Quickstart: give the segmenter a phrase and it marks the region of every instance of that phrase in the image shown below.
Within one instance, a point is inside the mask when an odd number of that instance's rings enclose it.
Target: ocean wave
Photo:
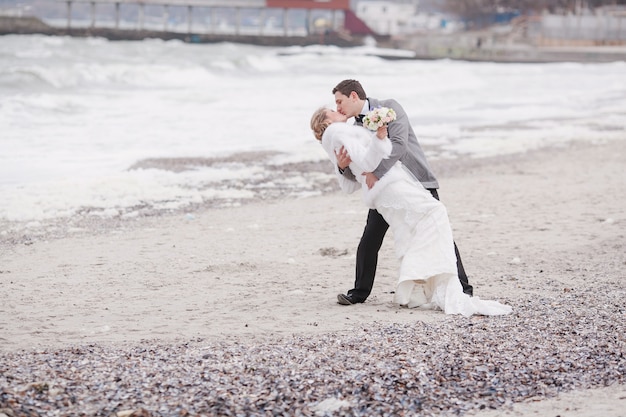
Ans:
[[[0,188],[14,200],[0,200],[0,218],[18,218],[45,199],[50,208],[43,212],[33,212],[34,217],[55,217],[87,206],[106,211],[139,205],[151,207],[154,203],[172,205],[196,200],[196,192],[204,192],[220,172],[199,168],[197,172],[164,173],[159,169],[124,171],[135,162],[151,158],[213,158],[217,155],[238,155],[253,151],[280,151],[284,159],[317,160],[325,155],[309,129],[309,118],[317,106],[334,106],[333,86],[344,78],[360,79],[370,96],[395,99],[402,104],[429,159],[497,156],[564,144],[570,141],[626,140],[625,106],[626,94],[625,63],[599,64],[505,64],[450,61],[388,60],[344,48],[330,47],[301,48],[286,54],[283,48],[228,44],[188,44],[178,41],[115,42],[102,39],[59,38],[36,36],[0,36]],[[223,167],[232,178],[227,188],[221,181],[219,192],[245,188],[256,181],[260,197],[285,179],[268,164],[250,160]],[[279,192],[298,192],[284,185],[275,189]]]

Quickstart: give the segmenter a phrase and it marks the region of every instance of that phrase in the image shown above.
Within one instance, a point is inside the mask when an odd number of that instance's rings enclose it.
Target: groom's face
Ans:
[[[338,112],[348,117],[353,117],[358,115],[362,109],[362,105],[358,96],[355,92],[351,92],[349,96],[347,96],[338,91],[335,94],[335,101]]]

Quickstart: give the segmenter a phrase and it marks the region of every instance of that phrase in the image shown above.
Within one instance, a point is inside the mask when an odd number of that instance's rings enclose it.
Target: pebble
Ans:
[[[512,315],[492,317],[444,316],[441,321],[404,324],[374,324],[354,328],[349,332],[289,336],[259,341],[241,338],[218,341],[192,340],[175,343],[147,341],[131,346],[84,345],[0,353],[0,416],[37,416],[82,415],[112,417],[180,416],[407,416],[462,415],[484,409],[503,409],[525,400],[552,397],[564,391],[602,387],[625,383],[626,357],[625,290],[620,281],[605,284],[601,291],[591,284],[552,296],[500,300],[514,307]]]

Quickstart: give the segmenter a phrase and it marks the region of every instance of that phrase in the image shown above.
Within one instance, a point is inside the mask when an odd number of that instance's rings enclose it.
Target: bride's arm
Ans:
[[[335,152],[339,150],[341,147],[340,141],[338,135],[333,134],[333,129],[329,126],[323,136],[322,141],[322,145],[332,163],[333,163],[335,173],[342,191],[346,193],[351,193],[362,188],[350,170],[349,175],[345,175],[349,173],[347,172],[341,173],[338,166]],[[345,169],[349,171],[349,168]]]

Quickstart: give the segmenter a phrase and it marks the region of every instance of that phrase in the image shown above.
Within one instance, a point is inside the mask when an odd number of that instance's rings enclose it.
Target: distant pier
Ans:
[[[60,0],[66,7],[67,22],[66,27],[69,31],[75,28],[73,20],[73,9],[78,5],[90,7],[90,23],[89,28],[94,29],[102,26],[97,19],[97,8],[105,6],[114,10],[114,29],[121,29],[122,9],[133,9],[136,19],[134,30],[141,31],[148,30],[155,31],[154,25],[151,29],[146,28],[146,8],[161,7],[162,32],[176,31],[190,34],[194,33],[215,34],[227,32],[231,35],[240,36],[292,36],[294,31],[290,19],[294,12],[300,15],[304,12],[304,24],[299,27],[300,35],[307,36],[318,33],[341,32],[352,35],[376,35],[350,10],[350,0],[170,0]],[[186,11],[186,26],[178,24],[175,29],[170,26],[170,12],[176,8],[179,16],[181,8]],[[202,30],[194,29],[194,17],[199,14],[203,17]],[[225,27],[224,20],[218,21],[218,16],[228,15],[229,24]],[[320,12],[324,13],[325,18],[320,18]],[[249,23],[253,15],[254,25]],[[276,21],[281,22],[280,26],[276,26]],[[248,21],[244,22],[244,13]]]
[[[59,20],[45,22],[35,17],[0,16],[0,35],[13,34],[40,34],[57,36],[102,37],[111,40],[141,40],[151,38],[199,43],[230,42],[272,46],[302,46],[322,44],[344,47],[363,45],[366,37],[373,37],[379,46],[391,47],[389,35],[379,35],[369,28],[350,8],[350,0],[57,0]]]

